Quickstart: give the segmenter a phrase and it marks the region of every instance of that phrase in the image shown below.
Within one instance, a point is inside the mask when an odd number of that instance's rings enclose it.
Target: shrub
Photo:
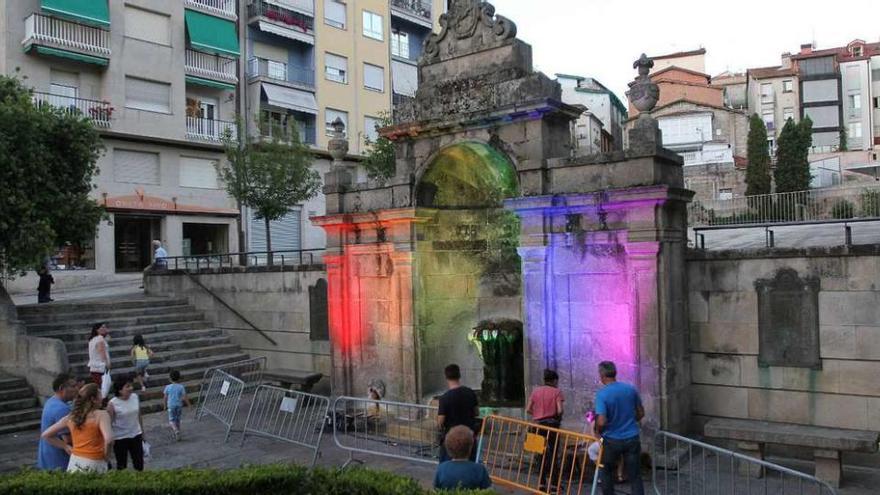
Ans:
[[[853,218],[855,214],[855,208],[853,203],[847,200],[843,199],[838,199],[833,205],[831,211],[832,217],[836,219],[844,219]]]
[[[361,469],[334,471],[323,469],[310,470],[301,466],[277,464],[273,465],[251,466],[225,471],[202,469],[157,470],[138,473],[130,470],[110,472],[102,475],[24,470],[16,474],[0,477],[0,493],[11,495],[51,494],[56,495],[90,494],[101,495],[197,495],[201,494],[222,495],[288,495],[292,494],[329,495],[420,495],[433,493],[423,488],[413,479],[386,472]],[[487,493],[491,491],[460,491],[458,495]]]
[[[861,215],[865,217],[875,217],[880,216],[880,191],[874,190],[864,190],[860,195],[861,211]]]

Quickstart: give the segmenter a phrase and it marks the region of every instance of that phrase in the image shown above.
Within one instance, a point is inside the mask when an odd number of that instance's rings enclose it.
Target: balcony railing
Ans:
[[[257,0],[248,5],[248,16],[250,19],[257,18],[264,18],[311,35],[314,35],[314,17],[295,11],[286,9],[262,0]]]
[[[298,133],[300,142],[311,145],[316,144],[316,126],[298,121],[294,124],[286,124],[282,125],[263,122],[259,125],[260,136],[264,138],[271,139],[276,136],[282,141],[290,141],[295,129]]]
[[[234,139],[237,134],[236,124],[234,122],[186,116],[186,130],[187,138],[194,140],[220,143],[227,134]]]
[[[691,227],[792,222],[808,222],[826,220],[841,220],[853,218],[880,218],[880,187],[871,185],[866,187],[836,187],[794,192],[759,195],[723,200],[711,200],[695,201],[688,206],[688,222]]]
[[[232,17],[237,17],[236,6],[236,0],[185,0],[185,5],[199,8],[215,13]]]
[[[431,3],[423,0],[391,0],[391,7],[404,12],[424,19],[430,21],[431,19]]]
[[[111,126],[111,120],[114,109],[109,102],[93,100],[53,94],[42,92],[33,92],[33,98],[34,104],[38,106],[47,105],[61,109],[68,113],[85,116],[91,120],[96,126],[105,128]]]
[[[210,54],[187,49],[185,53],[185,67],[187,72],[193,75],[218,80],[234,83],[238,82],[236,60],[231,58],[224,57],[214,54]]]
[[[264,77],[276,80],[290,82],[312,87],[315,85],[315,73],[313,69],[304,67],[288,65],[286,63],[274,61],[262,58],[254,57],[249,60],[248,71],[249,77]]]
[[[48,44],[62,48],[68,48],[105,58],[109,57],[111,53],[110,46],[110,34],[107,30],[41,14],[35,13],[25,18],[25,37],[22,43],[25,47],[34,44]]]

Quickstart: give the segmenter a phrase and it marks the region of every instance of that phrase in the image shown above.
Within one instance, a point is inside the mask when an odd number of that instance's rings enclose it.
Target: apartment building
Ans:
[[[610,145],[611,150],[622,150],[624,145],[623,125],[627,118],[627,108],[614,93],[596,79],[582,76],[562,74],[556,74],[557,80],[562,89],[562,98],[565,103],[572,105],[582,105],[587,108],[587,113],[582,114],[575,124],[575,137],[581,153],[591,153],[607,150]],[[601,130],[597,125],[594,119],[598,119],[601,124]]]
[[[345,124],[353,161],[368,151],[363,138],[375,135],[375,121],[391,108],[394,93],[413,94],[418,81],[405,71],[395,70],[394,62],[414,66],[424,41],[444,8],[444,1],[384,0],[158,0],[21,0],[3,3],[0,69],[5,74],[19,73],[34,90],[34,101],[79,112],[92,120],[100,132],[107,152],[99,159],[94,197],[107,208],[109,219],[100,223],[95,242],[76,248],[70,265],[111,273],[143,270],[151,261],[150,239],[162,239],[170,256],[264,249],[266,242],[263,224],[253,224],[251,212],[243,212],[244,241],[240,243],[237,234],[239,212],[217,176],[216,165],[225,159],[221,136],[236,131],[235,120],[240,116],[253,136],[282,132],[282,140],[297,131],[299,139],[315,147],[315,167],[322,175],[330,165],[326,152],[330,123],[339,117]],[[324,248],[324,232],[311,226],[309,216],[323,214],[322,194],[272,225],[273,249]]]
[[[127,1],[19,0],[3,3],[4,34],[0,70],[9,76],[18,72],[33,89],[35,102],[79,112],[92,120],[102,135],[105,151],[98,163],[100,172],[95,179],[94,197],[107,208],[109,219],[100,223],[96,240],[78,250],[71,264],[107,272],[140,271],[151,262],[150,239],[164,239],[170,255],[197,254],[237,250],[236,219],[238,212],[219,182],[214,164],[224,159],[220,137],[236,113],[237,62],[239,57],[238,19],[234,2],[219,0],[131,0]]]
[[[770,152],[775,155],[776,144],[780,133],[787,120],[791,119],[795,122],[800,121],[799,102],[799,82],[796,70],[792,63],[790,54],[782,54],[780,65],[776,66],[747,69],[748,83],[748,107],[751,113],[756,113],[761,117],[767,129]]]

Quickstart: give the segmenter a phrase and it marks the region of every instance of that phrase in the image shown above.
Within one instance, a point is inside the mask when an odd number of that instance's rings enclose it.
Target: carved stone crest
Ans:
[[[421,63],[432,63],[500,45],[506,41],[516,37],[516,25],[507,18],[495,15],[495,8],[490,3],[478,0],[453,0],[447,13],[440,16],[439,23],[441,27],[440,33],[430,35],[425,44],[424,53]]]

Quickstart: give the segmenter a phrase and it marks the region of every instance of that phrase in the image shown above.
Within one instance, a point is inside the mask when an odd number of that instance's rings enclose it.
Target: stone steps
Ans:
[[[111,333],[111,338],[116,329],[122,329],[135,326],[144,326],[154,324],[172,323],[183,321],[199,321],[204,319],[204,314],[196,311],[184,311],[180,312],[143,316],[131,316],[98,320],[105,322]],[[50,334],[64,332],[80,332],[88,338],[92,325],[97,321],[91,320],[69,320],[61,322],[45,323],[29,323],[25,320],[30,335],[43,336]]]
[[[116,308],[98,311],[56,311],[26,315],[19,317],[30,325],[60,323],[69,321],[73,319],[97,322],[123,318],[167,314],[171,312],[175,313],[197,311],[194,307],[183,301],[174,301],[174,304],[140,308]]]
[[[0,434],[4,433],[38,428],[40,426],[41,410],[39,402],[32,390],[24,379],[0,374]]]
[[[212,325],[208,321],[202,319],[193,321],[182,321],[150,325],[137,325],[120,328],[111,328],[110,341],[115,341],[130,345],[133,337],[138,334],[143,335],[148,342],[161,339],[161,334],[168,332],[209,329]],[[31,335],[41,337],[54,338],[69,342],[76,342],[87,347],[90,331],[83,331],[81,329],[74,332],[63,330],[52,332],[27,332]]]
[[[154,370],[158,371],[166,368],[179,367],[180,363],[184,363],[194,360],[222,356],[241,356],[239,346],[230,342],[226,342],[215,346],[195,347],[190,349],[156,353],[151,361],[148,371]],[[114,375],[121,372],[134,371],[134,363],[127,354],[114,357],[111,350],[111,374]],[[88,373],[87,360],[70,363],[72,372],[78,375]]]
[[[163,352],[219,345],[229,342],[229,338],[218,329],[207,329],[205,330],[197,330],[161,333],[155,336],[168,340],[148,339],[147,344],[157,355]],[[116,358],[123,359],[130,359],[131,342],[122,342],[117,339],[110,339],[110,352],[115,364]],[[78,349],[68,353],[69,361],[72,365],[76,363],[84,363],[88,361],[88,354],[87,349]]]
[[[180,298],[142,297],[114,298],[106,298],[98,300],[73,300],[43,304],[32,304],[20,305],[16,307],[19,318],[26,320],[32,316],[37,316],[52,313],[72,313],[79,314],[99,311],[108,311],[126,309],[149,308],[189,304],[186,298]]]

